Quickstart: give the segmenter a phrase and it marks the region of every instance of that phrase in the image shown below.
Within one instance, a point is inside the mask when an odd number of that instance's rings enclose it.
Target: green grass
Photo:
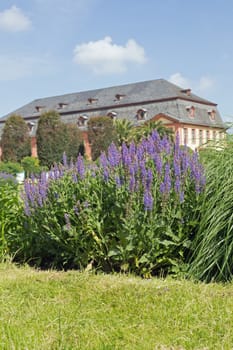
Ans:
[[[113,275],[96,275],[86,272],[82,273],[74,271],[66,272],[44,271],[36,271],[30,268],[17,268],[13,265],[3,264],[0,267],[0,349],[30,349],[48,350],[53,349],[99,349],[104,350],[117,349],[121,350],[152,349],[168,350],[195,349],[233,349],[233,284],[210,284],[194,283],[186,280],[158,279],[145,280],[131,276]]]

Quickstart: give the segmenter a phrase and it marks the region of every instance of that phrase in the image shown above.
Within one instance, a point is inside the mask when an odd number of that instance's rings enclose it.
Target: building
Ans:
[[[127,119],[137,126],[149,120],[161,121],[168,127],[179,133],[181,144],[185,144],[193,149],[197,149],[209,140],[218,140],[225,137],[225,127],[221,117],[217,108],[217,104],[202,98],[192,93],[191,89],[183,89],[163,79],[154,80],[123,85],[50,97],[35,100],[12,112],[0,119],[0,136],[5,122],[8,117],[13,114],[17,114],[22,116],[28,124],[31,136],[32,153],[33,157],[37,155],[35,138],[38,119],[43,112],[51,110],[56,110],[61,116],[63,122],[77,124],[82,132],[87,155],[91,153],[87,135],[87,123],[89,118],[96,116],[109,116],[110,118]]]

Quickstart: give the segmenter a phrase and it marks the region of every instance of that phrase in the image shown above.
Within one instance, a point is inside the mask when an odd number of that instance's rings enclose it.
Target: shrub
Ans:
[[[48,177],[43,173],[38,181],[25,181],[24,201],[25,209],[25,228],[21,241],[19,259],[29,260],[37,265],[47,267],[52,266],[61,268],[82,268],[90,264],[105,271],[131,271],[144,276],[178,270],[180,263],[184,262],[198,223],[194,220],[197,215],[196,210],[204,182],[202,169],[198,159],[197,153],[190,154],[186,149],[180,149],[178,139],[174,145],[165,137],[161,139],[155,130],[148,139],[144,139],[138,146],[132,143],[127,147],[124,143],[119,151],[114,144],[110,145],[107,154],[102,153],[98,165],[84,165],[83,159],[80,155],[75,164],[54,167],[50,172]]]
[[[20,162],[23,157],[30,155],[30,139],[29,132],[27,124],[21,116],[15,115],[11,115],[7,120],[5,124],[3,129],[3,133],[1,138],[2,154],[2,160],[7,161]]]
[[[39,164],[39,162],[38,158],[32,157],[24,157],[21,162],[21,164],[25,172],[26,176],[27,177],[33,174],[39,174],[41,171],[42,170]]]
[[[19,163],[15,162],[0,162],[0,172],[10,174],[15,176],[19,173],[23,172],[23,168],[22,167]]]
[[[41,165],[49,167],[55,163],[61,162],[64,151],[69,158],[76,157],[80,151],[80,148],[82,143],[80,131],[79,131],[77,126],[73,125],[68,125],[62,122],[59,114],[55,111],[49,111],[42,114],[38,122],[37,135],[36,134],[37,140],[38,157]]]
[[[17,251],[18,247],[18,233],[22,228],[23,208],[22,203],[19,198],[18,191],[18,187],[16,183],[10,178],[11,181],[0,181],[0,233],[1,231],[0,240],[0,257],[2,258],[9,254],[13,254]]]
[[[102,116],[98,117],[94,117],[89,119],[88,124],[88,134],[89,142],[91,143],[92,155],[92,159],[95,160],[100,156],[101,152],[106,151],[112,142],[117,142],[117,134],[115,129],[113,120],[109,117],[105,116]]]

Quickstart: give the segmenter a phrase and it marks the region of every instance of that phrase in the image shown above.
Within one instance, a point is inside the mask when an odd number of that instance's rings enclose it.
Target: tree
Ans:
[[[65,127],[66,127],[67,137],[67,141],[65,147],[65,152],[68,159],[68,160],[72,159],[76,159],[78,155],[79,154],[83,155],[84,153],[84,147],[81,133],[79,129],[76,125],[72,124],[66,124]]]
[[[2,160],[7,161],[20,162],[23,157],[29,156],[31,152],[30,141],[29,130],[27,124],[21,116],[17,115],[11,115],[7,120],[4,126],[1,140],[2,154]]]
[[[59,114],[55,111],[49,111],[42,114],[38,122],[37,135],[36,133],[37,141],[37,147],[38,157],[41,165],[44,166],[50,167],[52,164],[61,162],[64,152],[66,153],[68,159],[72,158],[70,157],[76,158],[79,152],[82,143],[80,131],[76,125],[66,124],[62,122]]]
[[[151,134],[153,130],[157,130],[157,131],[161,138],[162,137],[166,136],[171,140],[173,140],[174,136],[174,133],[172,129],[168,127],[167,127],[160,121],[154,122],[156,121],[150,120],[146,122],[141,126],[139,127],[135,127],[133,131],[133,140],[134,138],[137,142]]]
[[[92,154],[92,159],[95,160],[99,157],[102,151],[106,151],[110,144],[113,142],[117,143],[117,136],[113,121],[110,117],[106,116],[100,116],[98,117],[94,117],[89,119],[88,124],[88,137],[91,144]]]
[[[116,119],[114,122],[114,126],[116,131],[117,137],[117,138],[119,145],[122,145],[122,143],[126,143],[127,144],[131,139],[132,135],[133,125],[129,120],[125,119]]]

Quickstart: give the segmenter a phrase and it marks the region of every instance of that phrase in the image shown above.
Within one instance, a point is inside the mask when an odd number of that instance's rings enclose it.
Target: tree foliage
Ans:
[[[31,151],[30,146],[30,139],[29,132],[27,124],[21,116],[17,115],[11,115],[7,120],[4,126],[1,140],[2,152],[2,160],[7,161],[19,162],[24,156],[29,156]]]
[[[42,166],[47,166],[49,167],[56,162],[59,163],[62,159],[63,153],[65,152],[68,158],[75,157],[78,155],[82,141],[80,132],[75,125],[69,125],[62,122],[59,114],[55,111],[49,111],[42,114],[40,118],[38,123],[37,134],[37,145],[38,157]]]
[[[161,138],[162,137],[166,136],[171,140],[173,140],[174,136],[174,133],[172,129],[167,127],[160,121],[154,122],[156,121],[150,120],[146,122],[141,126],[139,127],[135,127],[132,131],[132,138],[138,142],[142,140],[142,138],[144,138],[150,135],[153,131],[153,130],[157,130]]]
[[[99,157],[102,151],[106,151],[109,146],[112,142],[117,142],[117,136],[113,121],[110,117],[104,116],[98,116],[100,117],[95,117],[91,118],[88,122],[88,137],[91,144],[92,152],[92,159],[95,160]]]

